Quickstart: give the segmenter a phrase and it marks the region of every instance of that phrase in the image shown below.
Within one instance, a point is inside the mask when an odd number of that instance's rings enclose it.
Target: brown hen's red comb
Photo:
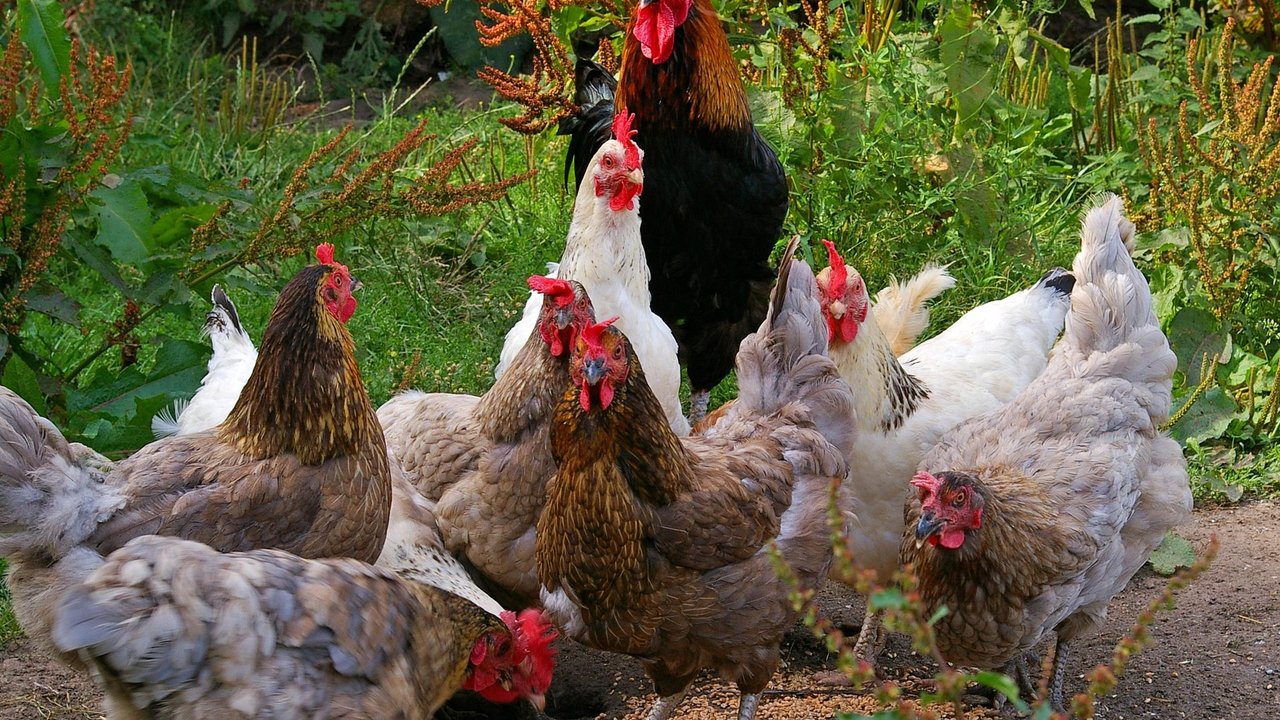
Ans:
[[[334,254],[335,250],[334,246],[330,243],[325,242],[317,245],[315,252],[316,259],[322,264],[331,265],[336,264],[334,260]]]
[[[931,474],[926,471],[919,471],[913,477],[911,481],[912,486],[926,491],[936,492],[941,484],[939,480]]]
[[[601,322],[589,325],[582,330],[582,336],[586,343],[589,350],[596,351],[603,350],[602,338],[604,331],[618,320],[618,315]]]
[[[573,285],[566,280],[542,276],[534,275],[527,278],[527,283],[531,290],[544,294],[556,300],[558,304],[563,306],[571,300],[574,293]]]
[[[622,112],[616,113],[612,127],[613,136],[623,144],[625,152],[625,161],[629,169],[634,169],[640,166],[640,160],[639,149],[632,139],[638,132],[630,127],[634,118],[634,113]]]

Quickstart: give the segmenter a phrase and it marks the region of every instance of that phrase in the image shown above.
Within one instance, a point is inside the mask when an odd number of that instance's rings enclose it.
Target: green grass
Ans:
[[[14,638],[19,636],[21,632],[12,608],[9,589],[3,579],[7,571],[7,562],[0,557],[0,650],[4,647]]]

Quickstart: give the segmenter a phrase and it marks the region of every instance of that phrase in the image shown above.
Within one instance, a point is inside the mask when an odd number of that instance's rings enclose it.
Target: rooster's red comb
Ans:
[[[618,320],[618,315],[601,322],[589,325],[582,330],[582,337],[587,345],[589,351],[599,351],[603,350],[602,338],[606,329],[611,326]]]
[[[846,264],[831,240],[824,239],[822,243],[826,247],[831,271],[828,287],[829,292],[839,294],[843,292],[848,279],[848,272]]]
[[[563,306],[571,300],[574,294],[574,288],[571,282],[561,279],[544,276],[534,275],[527,278],[527,283],[530,289],[550,297],[557,301],[557,304]]]
[[[639,168],[641,162],[638,147],[632,139],[638,132],[631,127],[635,114],[622,111],[615,115],[612,127],[613,136],[624,146],[625,154],[625,161],[629,169]]]

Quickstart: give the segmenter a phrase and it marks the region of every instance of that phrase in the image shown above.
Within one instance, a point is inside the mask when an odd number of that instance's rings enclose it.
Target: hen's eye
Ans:
[[[613,349],[613,354],[615,358],[620,359],[623,354],[623,350],[621,346],[615,346],[614,351]]]
[[[602,160],[603,166],[607,169],[612,169],[614,165],[614,159],[610,156],[605,156]]]
[[[965,503],[965,499],[966,497],[964,493],[961,493],[956,495],[951,504],[954,507],[962,507]]]

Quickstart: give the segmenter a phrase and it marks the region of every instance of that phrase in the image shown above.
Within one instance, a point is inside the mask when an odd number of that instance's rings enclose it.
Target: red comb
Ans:
[[[582,330],[582,336],[590,350],[602,350],[602,338],[604,331],[618,320],[618,315],[601,322],[589,325]]]
[[[315,252],[316,259],[322,264],[331,265],[335,265],[334,256],[334,246],[328,242],[317,245]]]
[[[911,481],[912,486],[923,490],[936,491],[940,485],[940,481],[931,474],[926,471],[919,471],[913,477]]]
[[[848,271],[843,259],[836,249],[834,243],[825,239],[821,241],[825,246],[828,252],[829,262],[831,269],[831,274],[828,283],[828,288],[830,292],[837,293],[842,293],[847,282],[848,278]]]
[[[565,300],[571,297],[574,293],[573,285],[568,281],[562,279],[533,275],[526,280],[530,289],[559,300]]]
[[[625,152],[625,161],[628,167],[634,169],[640,166],[639,148],[632,139],[638,132],[630,127],[634,118],[634,113],[628,113],[624,111],[616,114],[613,121],[612,130],[614,137],[623,144]]]

